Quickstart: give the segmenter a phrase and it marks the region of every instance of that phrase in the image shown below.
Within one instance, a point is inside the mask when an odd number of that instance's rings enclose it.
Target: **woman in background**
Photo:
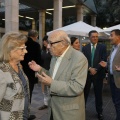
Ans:
[[[71,41],[71,45],[74,49],[79,50],[80,50],[80,44],[79,39],[75,37],[71,37],[70,39]]]
[[[43,40],[43,44],[42,48],[41,57],[43,64],[42,62],[42,67],[43,67],[47,70],[51,69],[50,68],[51,57],[52,57],[49,51],[48,40],[47,41],[48,37],[49,36],[44,36]]]
[[[51,55],[49,51],[48,44],[48,39],[47,41],[48,37],[49,36],[44,36],[43,41],[42,52],[41,52],[42,66],[44,68],[47,70],[51,69],[50,68],[50,64],[52,56]],[[42,90],[42,92],[44,96],[44,105],[40,107],[39,106],[39,110],[42,110],[47,108],[48,106],[49,91],[49,90],[48,86],[47,86],[43,84],[41,84]]]
[[[29,109],[28,111],[29,103],[29,89],[28,80],[21,67],[20,62],[20,61],[24,60],[24,56],[27,52],[26,48],[25,43],[27,40],[26,36],[16,32],[10,32],[8,33],[7,33],[2,37],[0,49],[0,120],[28,120],[29,114]]]

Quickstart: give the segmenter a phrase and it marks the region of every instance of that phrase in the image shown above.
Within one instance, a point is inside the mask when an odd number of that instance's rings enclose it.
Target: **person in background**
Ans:
[[[48,40],[47,41],[48,37],[49,36],[44,36],[43,40],[43,44],[41,53],[42,65],[41,66],[47,70],[51,69],[50,68],[50,64],[52,56],[51,55],[49,51]],[[48,108],[48,102],[49,94],[49,90],[48,86],[45,85],[41,83],[42,90],[43,96],[44,94],[44,105],[40,107],[39,106],[39,110],[45,109]]]
[[[49,50],[48,40],[48,36],[44,36],[43,40],[43,44],[41,52],[42,66],[43,67],[47,70],[51,69],[50,68],[51,57],[52,57]]]
[[[98,114],[98,118],[99,120],[103,120],[104,119],[103,117],[103,113],[102,115],[103,110],[102,105],[103,105],[102,98],[103,79],[105,78],[105,68],[100,65],[99,63],[104,60],[105,62],[107,59],[107,55],[106,46],[103,44],[99,44],[98,41],[98,32],[94,30],[90,31],[89,34],[90,44],[87,44],[87,45],[83,47],[82,51],[83,53],[86,57],[88,61],[88,74],[86,83],[84,91],[85,99],[85,103],[87,103],[87,100],[91,86],[92,82],[93,84],[95,96],[95,100],[96,110]]]
[[[101,64],[104,68],[105,67],[107,66],[108,70],[108,78],[110,82],[110,86],[112,95],[112,99],[116,110],[116,120],[120,120],[120,31],[119,29],[115,29],[111,31],[110,40],[111,44],[113,45],[110,55],[107,65],[105,61],[100,62],[100,66]]]
[[[79,39],[75,37],[72,37],[70,38],[71,42],[71,46],[75,49],[80,51],[80,44]]]
[[[30,104],[31,102],[32,94],[34,87],[34,83],[35,85],[38,81],[39,80],[35,77],[35,73],[34,71],[30,69],[28,65],[29,61],[34,60],[37,64],[41,65],[42,64],[41,55],[41,49],[39,43],[36,42],[36,41],[38,37],[38,32],[35,30],[31,30],[29,31],[28,32],[28,39],[26,43],[24,44],[27,46],[27,50],[28,52],[25,56],[24,61],[21,62],[21,63],[23,67],[23,69],[28,78],[29,82],[30,94]],[[31,118],[31,120],[35,118],[35,115],[31,115],[29,119],[30,120]]]
[[[65,31],[60,30],[56,30],[58,31],[54,31],[49,35],[48,40],[50,47],[50,51],[53,57],[52,57],[49,71],[46,70],[37,64],[33,61],[29,62],[29,65],[32,70],[36,71],[36,75],[42,83],[49,86],[50,88],[50,94],[48,116],[49,114],[49,120],[85,120],[85,113],[84,94],[83,92],[86,81],[88,64],[86,57],[79,51],[76,50],[71,47],[70,40],[68,36]]]
[[[23,71],[21,66],[20,61],[24,60],[24,57],[27,52],[26,48],[25,43],[27,40],[26,36],[22,35],[21,33],[15,32],[7,32],[2,38],[0,45],[0,120],[28,120],[29,114],[29,85],[27,77]]]

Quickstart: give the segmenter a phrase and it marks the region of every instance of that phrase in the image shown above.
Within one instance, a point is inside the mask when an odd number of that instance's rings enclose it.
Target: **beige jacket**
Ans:
[[[112,66],[114,79],[116,87],[119,88],[120,88],[120,71],[116,71],[115,69],[115,65],[120,66],[120,45],[113,60]]]
[[[50,87],[50,91],[51,95],[49,103],[49,118],[50,120],[51,110],[53,115],[54,120],[85,120],[85,109],[84,98],[84,94],[83,92],[86,81],[88,67],[88,63],[86,58],[85,57],[81,52],[77,51],[71,47],[70,47],[63,58],[56,74],[55,78],[52,82]],[[51,61],[50,72],[49,70],[51,77],[53,72],[53,71],[56,60],[57,59],[53,57]]]
[[[22,82],[15,71],[13,70],[9,64],[1,63],[0,64],[0,120],[23,120],[24,101],[25,100],[24,98],[24,94],[23,89]],[[27,81],[27,84],[28,92],[29,94],[29,89],[28,82],[27,78],[24,73],[23,73]]]

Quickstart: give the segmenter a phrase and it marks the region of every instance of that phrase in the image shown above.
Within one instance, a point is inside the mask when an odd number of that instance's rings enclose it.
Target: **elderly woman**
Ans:
[[[29,104],[29,91],[28,82],[27,78],[22,69],[20,63],[20,61],[24,60],[24,55],[27,53],[25,43],[27,41],[26,36],[16,32],[9,32],[11,33],[6,33],[3,37],[0,45],[0,120],[28,120],[29,112],[28,108]]]
[[[71,37],[70,39],[71,41],[71,45],[74,49],[79,50],[80,50],[80,44],[79,39],[75,37]]]

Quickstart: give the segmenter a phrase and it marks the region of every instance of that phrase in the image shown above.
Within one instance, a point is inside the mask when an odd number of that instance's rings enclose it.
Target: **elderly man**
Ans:
[[[108,62],[108,71],[109,75],[110,85],[112,96],[113,101],[116,111],[116,120],[120,120],[120,30],[118,29],[114,29],[116,30],[112,30],[111,33],[110,37],[111,43],[113,46],[113,48],[112,48]],[[107,65],[106,62],[102,61],[102,62],[99,63],[104,67]]]
[[[49,119],[52,120],[85,120],[85,111],[84,98],[84,94],[83,92],[86,81],[88,64],[87,60],[84,55],[80,52],[74,49],[70,46],[70,40],[68,36],[64,31],[59,30],[51,33],[48,38],[49,43],[50,47],[50,51],[53,56],[51,63],[49,72],[44,69],[33,61],[29,62],[29,65],[32,70],[37,71],[37,76],[41,81],[44,84],[49,86],[50,87],[50,91],[49,110]],[[47,75],[48,73],[49,75],[49,76]]]

